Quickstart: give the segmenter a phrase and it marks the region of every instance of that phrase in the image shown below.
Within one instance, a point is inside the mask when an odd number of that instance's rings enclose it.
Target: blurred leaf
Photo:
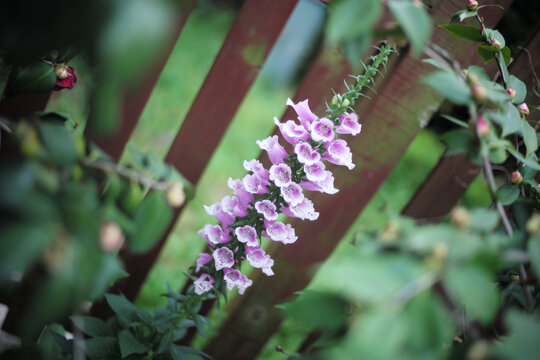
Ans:
[[[532,211],[531,204],[521,199],[518,200],[511,205],[511,211],[512,217],[518,227],[522,233],[526,233],[526,223],[531,215]]]
[[[380,1],[376,0],[337,0],[330,3],[328,9],[328,17],[326,33],[330,42],[337,43],[350,39],[358,38],[368,33],[379,18],[382,12],[382,6]]]
[[[94,360],[117,359],[121,355],[118,353],[117,342],[116,337],[109,336],[105,337],[100,336],[96,336],[89,339],[82,340],[81,342],[84,346],[85,351],[89,358],[89,359]]]
[[[389,0],[388,5],[390,10],[407,36],[411,44],[412,50],[412,55],[416,57],[420,55],[427,44],[431,36],[431,21],[429,16],[425,9],[411,1],[407,1]]]
[[[471,91],[463,79],[450,71],[437,71],[425,77],[423,81],[448,100],[456,104],[463,105],[467,105],[471,100]]]
[[[194,358],[198,359],[202,359],[202,358],[211,360],[213,358],[212,357],[202,351],[199,350],[191,347],[178,345],[175,345],[174,348],[180,350],[185,354],[193,355],[197,356]],[[193,359],[191,356],[189,360]]]
[[[508,157],[508,155],[506,151],[506,144],[501,142],[492,142],[494,143],[490,144],[489,150],[489,154],[488,154],[490,162],[494,164],[501,164],[505,162]]]
[[[476,16],[477,12],[477,11],[462,10],[457,12],[451,17],[450,24],[455,24],[453,23],[461,22],[466,19],[472,17]]]
[[[489,322],[497,310],[499,302],[499,295],[491,275],[481,268],[468,265],[455,269],[449,273],[444,281],[453,296],[455,296],[456,300],[463,305],[467,317],[470,321],[479,320],[485,322]]]
[[[530,263],[532,268],[535,272],[536,277],[540,280],[540,236],[538,235],[534,235],[529,238],[528,245],[528,251],[530,259]]]
[[[53,66],[40,61],[28,65],[22,68],[15,70],[15,76],[13,80],[8,83],[5,92],[10,95],[28,93],[38,93],[50,91],[56,83],[56,76]]]
[[[509,87],[513,88],[516,92],[516,96],[511,101],[515,104],[520,104],[524,101],[526,97],[527,91],[525,83],[518,78],[513,75],[512,74],[509,78]]]
[[[343,325],[346,321],[347,304],[344,300],[337,296],[332,294],[310,290],[305,290],[301,292],[299,297],[292,302],[287,303],[283,305],[285,314],[289,317],[298,320],[316,328],[321,328],[326,329]]]
[[[77,327],[86,334],[93,337],[106,336],[112,336],[113,334],[107,323],[102,320],[101,319],[89,316],[71,316],[70,318]]]
[[[79,156],[75,143],[71,134],[67,132],[63,124],[61,125],[51,122],[39,122],[39,131],[41,139],[53,161],[62,166],[66,166],[74,164],[78,160]]]
[[[487,80],[480,79],[479,82],[486,90],[486,95],[487,99],[495,103],[510,100],[510,97],[505,90],[501,85],[491,81]]]
[[[361,36],[353,39],[349,39],[345,41],[344,45],[349,61],[353,68],[353,71],[358,72],[362,69],[364,55],[366,51],[369,47],[371,43],[371,37],[367,33]]]
[[[519,186],[510,184],[505,184],[498,188],[496,195],[498,199],[501,201],[502,205],[509,205],[513,203],[518,198],[520,193],[519,188]]]
[[[88,122],[89,129],[95,133],[103,135],[110,135],[117,131],[119,119],[121,119],[121,102],[122,100],[119,83],[114,78],[100,81],[93,93],[90,104],[90,112]]]
[[[446,30],[455,36],[465,39],[477,42],[483,41],[483,36],[481,30],[471,25],[459,24],[453,23],[455,24],[443,25],[438,26]]]
[[[463,129],[458,129],[447,132],[441,136],[441,140],[446,144],[448,148],[445,154],[448,156],[466,152],[473,147],[475,143],[475,139],[474,135],[471,131]]]
[[[540,170],[540,165],[537,161],[530,158],[526,158],[520,153],[511,148],[506,149],[517,159],[522,162],[525,166],[529,167],[532,169],[536,170]]]
[[[502,339],[498,344],[492,348],[492,353],[505,359],[536,360],[540,351],[540,343],[538,340],[538,334],[540,334],[540,322],[536,314],[528,314],[519,312],[511,309],[505,317],[505,321],[509,329],[509,334]]]
[[[500,49],[504,48],[506,46],[504,37],[502,35],[498,30],[486,29],[483,30],[483,31],[486,37],[488,43],[491,44],[493,40],[497,40],[500,44]],[[498,48],[497,51],[499,50]]]
[[[489,119],[491,119],[502,127],[502,131],[501,136],[505,137],[508,135],[516,133],[521,130],[521,117],[516,107],[510,104],[505,104],[503,107],[503,112],[494,112],[486,113]]]
[[[481,44],[477,46],[477,52],[483,60],[485,65],[486,64],[490,61],[494,59],[494,53],[496,49],[489,45]]]
[[[134,181],[129,181],[129,187],[125,187],[121,195],[119,202],[120,207],[127,215],[133,216],[137,210],[143,199],[144,194],[139,184]]]
[[[510,64],[511,56],[511,52],[510,48],[506,46],[507,47],[502,48],[500,52],[501,53],[502,53],[503,58],[506,66],[508,66]]]
[[[445,114],[443,114],[440,116],[452,122],[457,125],[466,129],[470,128],[469,127],[467,123],[452,116]]]
[[[139,342],[133,335],[129,329],[123,329],[118,335],[118,340],[121,354],[123,359],[132,354],[142,354],[152,349],[146,345]]]
[[[46,326],[40,335],[38,342],[41,349],[43,350],[44,360],[52,360],[63,359],[62,355],[63,349],[55,339],[55,337],[52,333],[64,335],[65,334],[65,330],[62,325],[58,324],[51,324]]]
[[[136,210],[134,217],[135,228],[130,243],[130,249],[134,252],[144,252],[153,247],[156,242],[164,232],[172,219],[172,210],[168,205],[162,193],[158,192],[153,192],[141,202]]]
[[[535,153],[538,148],[538,142],[537,135],[535,130],[528,122],[524,117],[521,121],[521,130],[526,148],[526,157],[529,157],[529,155]]]
[[[472,65],[468,67],[467,71],[469,75],[473,75],[473,74],[477,76],[479,80],[491,81],[487,73],[484,68],[474,65]]]
[[[123,295],[105,294],[107,302],[111,308],[116,314],[120,323],[126,326],[136,319],[137,315],[141,311],[134,305]]]
[[[481,208],[477,208],[469,211],[470,221],[470,227],[478,231],[487,232],[491,232],[497,225],[499,221],[499,217],[498,213],[494,210],[487,209]]]
[[[111,286],[119,279],[130,275],[124,270],[120,261],[116,255],[112,254],[103,254],[100,259],[101,263],[93,277],[93,284],[90,296],[91,299],[95,299],[99,297]]]

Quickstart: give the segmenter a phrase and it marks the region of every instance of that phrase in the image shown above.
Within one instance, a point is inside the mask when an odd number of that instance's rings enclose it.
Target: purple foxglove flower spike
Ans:
[[[303,101],[299,102],[295,104],[291,99],[287,99],[286,105],[292,106],[298,116],[298,118],[306,130],[309,131],[311,130],[311,124],[319,119],[314,113],[313,113],[309,107],[309,100],[307,99]]]
[[[238,179],[234,179],[230,178],[228,180],[228,186],[234,191],[234,195],[238,198],[241,204],[245,206],[254,199],[254,198],[253,194],[249,193],[245,188],[242,181]]]
[[[356,166],[352,161],[352,154],[345,140],[337,139],[326,144],[326,151],[325,156],[328,161],[335,164],[340,165],[346,166],[350,171]]]
[[[304,196],[302,192],[302,188],[296,183],[293,182],[288,185],[283,187],[281,187],[281,194],[286,202],[290,205],[293,206],[299,204],[304,198]]]
[[[219,244],[227,243],[230,239],[228,233],[223,231],[220,225],[216,225],[206,224],[198,233],[198,235],[204,237],[208,244],[213,247]]]
[[[258,268],[263,268],[267,266],[271,259],[271,257],[264,252],[264,250],[258,247],[251,247],[247,246],[246,249],[246,258],[253,267]]]
[[[229,249],[225,247],[223,247],[216,249],[213,253],[213,257],[215,262],[215,266],[216,270],[219,270],[225,268],[229,268],[233,266],[234,264],[234,253]]]

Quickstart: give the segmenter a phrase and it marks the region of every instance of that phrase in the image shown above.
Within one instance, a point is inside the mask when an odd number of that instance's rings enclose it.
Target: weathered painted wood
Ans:
[[[421,82],[421,78],[431,70],[419,60],[405,54],[395,62],[393,71],[380,84],[379,95],[371,102],[362,101],[357,109],[363,124],[363,133],[350,143],[357,166],[352,173],[342,169],[335,169],[336,184],[341,192],[332,196],[316,194],[312,196],[316,208],[320,213],[320,218],[315,222],[291,221],[299,238],[295,244],[286,246],[272,246],[270,252],[275,260],[275,277],[251,276],[255,282],[245,295],[238,297],[231,306],[231,313],[219,330],[220,335],[212,340],[204,350],[217,359],[229,358],[234,359],[254,359],[271,335],[280,326],[282,315],[275,305],[282,303],[308,284],[313,274],[313,266],[327,258],[350,226],[397,163],[420,128],[418,123],[428,119],[442,100]],[[439,29],[435,29],[432,41],[455,54],[456,58],[466,63],[476,53],[470,43],[456,41],[453,37]],[[433,14],[435,24],[445,23],[453,13],[463,7],[462,1],[440,1]],[[495,24],[503,13],[484,16],[488,25]]]
[[[116,160],[120,159],[124,149],[131,135],[134,130],[143,111],[172,51],[189,16],[196,3],[197,0],[186,0],[181,2],[178,8],[178,15],[174,23],[175,27],[172,29],[170,37],[167,44],[164,48],[163,54],[156,61],[153,66],[142,78],[139,82],[136,88],[125,89],[123,95],[121,114],[117,131],[113,134],[109,136],[105,136],[98,134],[88,134],[90,140],[106,153]]]
[[[254,81],[262,65],[286,23],[298,0],[246,0],[239,12],[215,61],[166,157],[166,162],[175,166],[177,170],[195,185],[196,185],[202,173],[247,92]],[[130,277],[118,282],[116,290],[121,291],[130,299],[134,299],[158,256],[182,209],[176,210],[172,221],[165,235],[149,252],[139,255],[124,253],[122,257]]]

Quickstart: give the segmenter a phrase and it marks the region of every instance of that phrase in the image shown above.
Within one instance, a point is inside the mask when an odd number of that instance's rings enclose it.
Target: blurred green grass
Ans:
[[[166,302],[161,296],[166,290],[167,282],[174,289],[180,289],[185,280],[184,271],[194,263],[199,253],[206,244],[195,234],[205,223],[213,220],[204,212],[203,204],[212,204],[231,192],[226,186],[228,177],[238,178],[244,175],[242,161],[257,157],[259,152],[255,142],[271,133],[273,126],[272,116],[281,116],[286,98],[292,95],[292,89],[268,86],[267,78],[261,74],[247,96],[201,179],[195,197],[184,210],[182,215],[143,287],[137,301],[138,306],[147,308]],[[235,14],[227,10],[211,11],[207,8],[197,8],[189,19],[154,90],[130,141],[136,147],[143,151],[152,151],[163,157],[168,149],[217,54]],[[318,271],[323,271],[334,263],[339,261],[340,255],[349,250],[351,240],[356,232],[364,228],[374,229],[384,226],[389,212],[396,213],[400,211],[437,161],[444,149],[433,133],[425,128],[413,142],[398,165],[351,228],[331,257]],[[275,352],[274,347],[279,344],[288,352],[294,352],[309,330],[300,324],[286,320],[278,333],[273,336],[261,354],[260,359],[283,359],[283,355]],[[91,80],[81,78],[81,85],[70,92],[64,92],[54,98],[49,106],[49,110],[69,109],[73,118],[84,124],[85,112],[85,87],[91,86]],[[462,202],[467,205],[489,204],[489,198],[484,190],[483,180],[479,177],[468,191]],[[215,327],[227,314],[222,311],[212,314]],[[130,161],[129,154],[124,154],[123,161]],[[199,344],[204,340],[198,339]]]

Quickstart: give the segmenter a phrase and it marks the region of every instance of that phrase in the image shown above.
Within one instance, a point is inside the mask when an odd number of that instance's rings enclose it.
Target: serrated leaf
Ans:
[[[455,24],[443,25],[438,26],[446,30],[455,36],[472,41],[479,42],[483,41],[483,36],[481,30],[475,27],[470,25],[461,24],[453,23]]]
[[[516,92],[516,96],[511,100],[515,104],[520,104],[525,101],[525,100],[527,93],[527,89],[525,83],[518,78],[513,75],[512,74],[509,78],[509,87],[513,88]]]
[[[524,117],[521,121],[521,131],[526,148],[526,157],[535,152],[538,148],[538,142],[537,135],[535,130],[528,122]]]
[[[134,219],[135,226],[133,235],[130,241],[130,249],[134,252],[145,252],[152,248],[159,239],[162,234],[164,233],[172,218],[172,211],[167,203],[163,194],[159,192],[153,192],[140,203],[135,212]]]
[[[89,316],[71,316],[70,318],[77,327],[86,334],[94,337],[103,336],[109,336],[113,334],[106,322],[98,318],[93,317]]]
[[[331,2],[328,9],[328,16],[327,29],[326,33],[330,42],[338,43],[350,39],[357,38],[369,32],[372,27],[379,18],[382,13],[382,6],[380,0],[341,0]]]
[[[390,10],[407,36],[412,48],[412,55],[416,57],[420,55],[430,39],[432,30],[430,17],[424,8],[419,6],[416,6],[414,2],[390,0],[388,4]]]
[[[132,354],[142,354],[152,349],[146,345],[139,342],[134,336],[129,329],[123,329],[118,335],[118,341],[122,358],[126,358],[128,356]]]
[[[463,307],[469,321],[479,320],[485,322],[489,322],[497,310],[499,303],[499,295],[491,275],[481,268],[469,265],[455,269],[449,273],[444,281],[452,295]]]
[[[520,193],[519,188],[517,185],[508,184],[504,184],[497,190],[496,195],[502,205],[509,205],[513,203],[518,198]]]
[[[461,10],[457,12],[451,17],[450,24],[455,24],[453,23],[461,22],[466,19],[477,15],[477,11]]]
[[[471,102],[472,98],[470,89],[462,78],[458,77],[455,73],[448,71],[438,71],[425,77],[423,81],[448,100],[456,104],[462,105],[466,105]]]

